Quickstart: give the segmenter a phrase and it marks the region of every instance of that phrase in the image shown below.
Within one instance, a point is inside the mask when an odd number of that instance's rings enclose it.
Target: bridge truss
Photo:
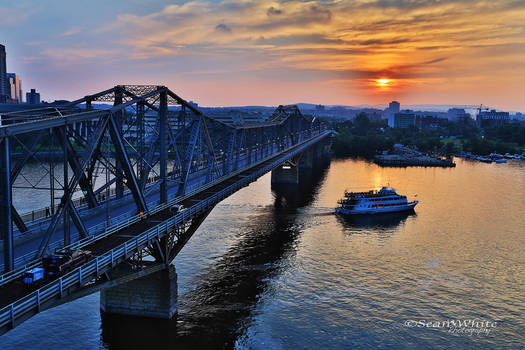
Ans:
[[[238,124],[221,122],[207,116],[164,86],[120,85],[63,105],[4,114],[0,128],[0,230],[3,240],[4,272],[13,271],[17,265],[28,260],[28,255],[37,260],[54,248],[71,245],[76,241],[90,238],[110,229],[113,223],[122,224],[123,219],[112,218],[111,209],[124,201],[132,202],[133,206],[124,219],[130,224],[155,212],[159,207],[177,203],[191,193],[226,176],[321,133],[321,125],[317,119],[305,118],[295,106],[280,106],[266,121]],[[50,200],[45,217],[27,221],[27,215],[21,215],[13,204],[13,193],[19,188],[31,191],[48,191]],[[42,236],[37,250],[15,257],[14,237],[30,233]],[[149,248],[152,255],[169,261],[176,239],[165,239],[164,246],[156,245]],[[40,164],[43,175],[38,181],[25,179],[23,170],[30,162]],[[100,109],[93,108],[94,103],[112,103],[111,107]],[[56,239],[57,232],[63,232],[63,238],[59,243]],[[102,221],[94,225],[94,215]]]
[[[2,115],[0,130],[0,231],[3,239],[4,273],[0,278],[0,335],[39,312],[78,297],[166,267],[175,257],[217,203],[279,165],[292,159],[296,159],[330,135],[315,118],[305,118],[296,106],[279,106],[271,116],[264,121],[240,124],[222,122],[207,116],[164,86],[140,86],[120,85],[113,88],[63,105]],[[41,258],[54,249],[68,250],[85,249],[92,252],[92,259],[68,273],[46,281],[45,286],[21,291],[16,282],[25,271],[41,264]],[[49,215],[35,218],[19,213],[13,204],[13,190],[49,191]],[[25,256],[15,257],[14,234],[41,237],[37,248],[27,253],[33,259],[26,264]],[[113,274],[114,268],[124,262],[142,264],[135,273],[124,277]],[[37,181],[24,177],[24,168],[30,164],[39,164],[44,175]],[[146,268],[142,259],[145,254],[152,256],[157,263]],[[94,102],[113,103],[109,108],[94,109]],[[172,211],[173,205],[183,205],[182,210]],[[58,194],[59,202],[55,205],[54,200]]]

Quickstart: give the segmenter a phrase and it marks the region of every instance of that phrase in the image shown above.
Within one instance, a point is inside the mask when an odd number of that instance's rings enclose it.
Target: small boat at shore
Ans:
[[[407,197],[396,193],[395,189],[391,188],[383,187],[378,191],[373,190],[366,192],[349,192],[345,191],[345,197],[337,202],[341,205],[335,209],[337,213],[344,215],[369,214],[374,214],[398,212],[413,210],[418,203],[417,201],[408,202]]]

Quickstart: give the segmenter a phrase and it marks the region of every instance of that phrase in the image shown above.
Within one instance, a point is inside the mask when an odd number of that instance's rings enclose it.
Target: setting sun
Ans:
[[[388,86],[390,82],[390,79],[382,78],[376,81],[379,86]]]

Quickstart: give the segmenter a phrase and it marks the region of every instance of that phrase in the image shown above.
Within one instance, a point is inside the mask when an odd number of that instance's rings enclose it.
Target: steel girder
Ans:
[[[242,147],[244,147],[244,142],[245,130],[243,129],[238,131],[238,136],[236,142],[236,148],[235,165],[234,170],[237,170],[239,166],[239,163],[241,151]]]
[[[116,168],[116,198],[122,198],[124,193],[124,185],[122,173],[122,165],[120,157],[117,157]],[[123,130],[122,125],[124,121],[123,120],[124,110],[120,109],[113,114],[112,119],[117,129],[117,133],[121,136]],[[121,87],[116,87],[114,93],[114,106],[122,105],[123,101],[123,93]]]
[[[168,112],[167,99],[167,91],[160,92],[160,105],[158,113],[159,123],[159,141],[160,150],[159,154],[160,162],[160,203],[167,203],[167,133],[168,123],[167,116]]]
[[[180,155],[180,153],[177,146],[177,141],[178,139],[182,134],[185,130],[184,128],[181,128],[177,134],[173,136],[173,130],[169,127],[168,126],[169,145],[169,149],[170,147],[173,151],[175,157],[171,174],[171,177],[174,178],[178,169],[180,172],[180,168],[182,165],[182,161]]]
[[[80,166],[76,152],[68,137],[67,132],[64,128],[57,128],[57,133],[59,138],[63,140],[63,150],[66,155],[67,160],[71,168],[74,172],[80,168]],[[82,172],[80,177],[79,184],[84,194],[89,207],[92,208],[97,206],[98,204],[94,194],[93,189],[89,181],[84,172]],[[95,152],[99,149],[99,145],[95,145]]]
[[[77,208],[73,205],[72,201],[68,201],[68,213],[69,215],[72,219],[74,224],[78,231],[81,238],[86,238],[89,234],[89,233],[82,220],[78,212]],[[69,240],[68,238],[69,243],[63,243],[66,245],[71,243],[70,238],[69,236]]]
[[[320,132],[321,128],[319,121],[304,117],[296,106],[279,106],[266,122],[235,125],[216,120],[207,116],[164,86],[149,85],[145,86],[119,85],[110,89],[82,98],[60,108],[28,111],[15,115],[11,115],[10,124],[0,127],[0,143],[8,136],[15,140],[18,135],[50,129],[70,128],[70,133],[63,131],[66,137],[64,152],[74,173],[66,188],[69,193],[61,201],[59,208],[51,220],[38,253],[43,253],[58,222],[57,216],[67,213],[81,236],[88,234],[78,210],[70,197],[79,184],[84,194],[83,200],[91,207],[95,207],[103,198],[104,192],[122,180],[122,184],[117,185],[117,194],[123,194],[125,184],[129,188],[139,211],[147,209],[144,196],[147,184],[153,181],[160,182],[161,203],[167,200],[168,177],[178,182],[178,194],[184,193],[190,181],[194,181],[196,176],[205,176],[200,181],[209,182],[293,144],[300,142],[302,138]],[[36,137],[24,145],[22,156],[13,169],[19,169],[11,173],[11,187],[16,175],[33,154],[38,141]],[[103,167],[114,177],[95,189],[97,175],[99,167]],[[22,233],[25,223],[12,206],[11,218]],[[113,102],[114,106],[106,110],[93,109],[93,101]],[[107,124],[104,131],[97,127],[88,138],[86,128],[105,120]],[[180,108],[175,121],[168,110],[168,105],[176,105]],[[156,126],[147,141],[145,125],[152,125],[153,121]],[[111,136],[112,145],[103,146],[102,142],[105,132]],[[160,180],[149,176],[150,172],[160,170]],[[173,170],[168,174],[167,167],[173,160]],[[86,108],[81,110],[77,106],[85,103]],[[75,137],[73,143],[67,136]],[[152,121],[152,110],[155,116]]]
[[[192,165],[195,148],[197,144],[197,140],[199,139],[201,127],[201,123],[202,119],[197,115],[192,122],[192,124],[188,144],[186,150],[185,156],[183,160],[183,164],[181,174],[180,184],[179,191],[179,195],[184,195],[187,184],[191,166]]]
[[[23,147],[23,151],[21,156],[16,163],[11,171],[10,179],[11,183],[11,188],[20,173],[23,167],[34,153],[32,151],[38,142],[42,134],[42,131],[36,133],[30,140],[29,144],[27,146],[22,143],[21,144]],[[27,227],[14,206],[14,205],[11,206],[12,218],[15,224],[18,228],[20,232],[27,232]]]
[[[69,182],[63,184],[69,189],[73,189],[77,186],[90,158],[92,157],[95,148],[101,139],[108,123],[108,119],[111,119],[109,114],[106,118],[101,119],[98,126],[89,143],[88,142],[88,147],[85,151],[80,163],[80,167],[76,169],[72,178]],[[49,243],[49,241],[54,233],[60,219],[64,213],[65,208],[70,205],[72,190],[66,191],[66,194],[62,198],[57,211],[52,218],[49,226],[45,233],[35,257],[41,257],[45,252]]]
[[[234,149],[236,142],[236,129],[233,129],[229,138],[225,161],[223,165],[223,172],[224,174],[229,173],[232,169],[232,168]]]
[[[120,131],[114,118],[110,116],[108,121],[110,134],[115,148],[117,158],[120,163],[127,182],[127,186],[131,191],[139,211],[147,211],[147,207],[143,193],[140,188],[130,159],[127,153]]]
[[[0,231],[4,247],[4,271],[6,272],[11,271],[14,267],[14,254],[12,216],[12,194],[10,156],[10,139],[7,137],[0,141]]]
[[[217,156],[216,158],[213,142],[210,135],[209,130],[208,124],[206,120],[206,118],[202,118],[203,127],[203,131],[204,141],[205,141],[208,153],[208,160],[213,163],[208,164],[215,172],[218,178],[220,175],[220,171],[217,164]]]
[[[153,161],[155,154],[156,147],[158,140],[158,136],[159,124],[158,119],[154,128],[154,134],[153,139],[149,146],[148,152],[144,158],[145,165],[140,176],[140,185],[141,189],[144,189],[146,185],[150,171],[152,170],[156,162]]]
[[[169,265],[193,235],[213,209],[216,206],[214,205],[209,209],[208,209],[199,215],[192,218],[188,222],[183,222],[172,230],[164,237],[160,241],[156,240],[154,245],[149,246],[148,252],[154,257],[157,262],[162,262]]]
[[[137,103],[137,111],[136,116],[137,120],[136,127],[137,129],[135,135],[136,135],[137,151],[137,173],[139,177],[139,184],[141,184],[143,179],[141,177],[144,172],[145,164],[144,160],[145,152],[145,119],[144,121],[145,113],[145,103]]]

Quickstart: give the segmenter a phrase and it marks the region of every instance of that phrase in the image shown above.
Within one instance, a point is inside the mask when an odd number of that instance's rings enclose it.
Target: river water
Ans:
[[[269,174],[219,204],[175,260],[179,284],[179,316],[171,321],[149,320],[101,315],[99,309],[99,295],[95,294],[45,312],[33,318],[0,338],[0,349],[173,349],[196,348],[283,349],[516,349],[525,347],[525,204],[525,162],[514,161],[506,164],[488,164],[459,160],[456,168],[384,168],[359,160],[333,160],[329,166],[300,187],[271,188]],[[396,188],[398,192],[421,201],[414,213],[409,214],[343,219],[333,214],[333,209],[345,189],[366,190],[386,184]]]

